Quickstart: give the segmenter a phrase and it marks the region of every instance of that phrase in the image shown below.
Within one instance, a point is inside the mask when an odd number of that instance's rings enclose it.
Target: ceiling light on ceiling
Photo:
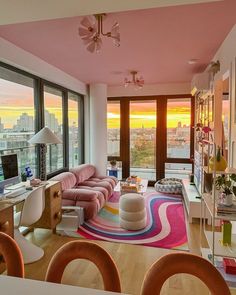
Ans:
[[[106,33],[103,32],[103,18],[107,15],[105,14],[95,14],[97,15],[85,17],[81,20],[80,25],[81,23],[81,27],[79,27],[79,35],[87,47],[87,50],[92,53],[95,52],[99,52],[101,48],[102,44],[102,38],[100,37],[104,36],[112,38],[113,40],[114,45],[118,47],[120,46],[120,37],[119,26],[118,22],[115,22],[112,27],[110,31]]]
[[[136,77],[138,76],[136,76],[138,72],[134,70],[132,71],[130,71],[131,76],[132,74],[132,79],[130,80],[126,77],[124,80],[124,86],[127,87],[131,84],[135,86],[136,89],[138,89],[142,88],[144,84],[144,80],[142,76]]]
[[[188,64],[191,65],[196,64],[198,61],[198,59],[190,59],[189,61],[188,59]]]

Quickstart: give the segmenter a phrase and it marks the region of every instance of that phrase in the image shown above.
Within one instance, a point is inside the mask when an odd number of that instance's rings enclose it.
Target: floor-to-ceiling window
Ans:
[[[35,80],[34,79],[0,66],[0,155],[16,153],[18,158],[19,172],[24,172],[25,167],[29,165],[35,176],[37,168],[36,166],[37,160],[37,156],[35,147],[29,145],[28,141],[35,133],[35,122],[36,118],[35,105],[35,87],[34,89]],[[3,178],[2,170],[0,170],[0,179]]]
[[[156,120],[156,114],[157,116],[156,107],[156,100],[135,101],[130,100],[130,105],[129,121],[130,131],[130,175],[134,175],[151,180],[156,180]]]
[[[83,135],[82,124],[81,124],[83,119],[82,116],[82,101],[81,97],[77,94],[70,92],[68,92],[68,125],[69,147],[69,167],[75,167],[82,163],[82,151],[83,147],[82,145]]]
[[[35,177],[38,177],[39,167],[39,150],[36,145],[31,145],[27,142],[35,133],[45,126],[47,126],[62,140],[62,144],[47,144],[47,173],[49,177],[62,171],[66,171],[71,167],[75,167],[83,162],[83,97],[76,93],[61,86],[42,79],[36,76],[1,62],[0,63],[0,155],[6,154],[17,153],[18,159],[19,173],[24,172],[26,166],[30,167]],[[0,162],[0,181],[3,177],[3,175]]]
[[[122,178],[122,174],[121,147],[121,116],[120,101],[115,101],[109,100],[107,106],[107,143],[108,165],[108,169],[112,168],[111,167],[110,161],[116,161],[117,174],[118,178]]]
[[[48,86],[44,86],[44,118],[45,126],[49,127],[58,138],[63,142],[63,92],[55,88]],[[47,174],[58,170],[64,168],[64,161],[63,144],[50,144],[47,148]]]
[[[189,173],[191,173],[192,169],[192,165],[189,161],[191,153],[191,109],[192,105],[191,102],[191,98],[186,98],[173,98],[167,100],[167,159],[165,165],[165,177],[172,177],[177,176],[180,178],[187,178]]]
[[[108,160],[114,158],[122,162],[122,175],[118,178],[125,178],[131,175],[137,175],[148,180],[152,183],[158,179],[165,177],[171,177],[178,175],[179,178],[186,178],[192,170],[192,164],[191,160],[193,149],[193,113],[193,108],[194,102],[190,95],[169,95],[171,96],[134,97],[112,98],[108,99],[107,115],[108,123]]]

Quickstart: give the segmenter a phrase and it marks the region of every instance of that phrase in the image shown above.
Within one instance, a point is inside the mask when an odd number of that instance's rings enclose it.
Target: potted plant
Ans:
[[[224,205],[229,206],[231,206],[233,203],[233,196],[235,189],[234,183],[236,182],[236,174],[226,175],[223,174],[217,177],[216,177],[215,181],[216,189],[219,189],[217,190],[221,191],[221,201]]]
[[[110,161],[111,169],[113,170],[117,170],[117,166],[115,165],[117,165],[117,161],[115,159],[111,159]]]

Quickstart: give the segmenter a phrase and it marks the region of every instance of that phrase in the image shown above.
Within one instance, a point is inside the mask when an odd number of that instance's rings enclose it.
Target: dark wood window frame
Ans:
[[[157,122],[156,127],[158,131],[158,138],[156,135],[156,149],[159,153],[156,153],[156,178],[160,179],[165,177],[165,163],[186,163],[193,164],[192,161],[194,154],[194,97],[190,94],[180,94],[176,95],[165,95],[145,96],[129,97],[131,96],[123,97],[108,97],[108,102],[115,102],[120,101],[120,156],[108,156],[108,161],[112,159],[116,159],[118,161],[122,161],[122,178],[125,178],[129,176],[130,152],[129,153],[130,144],[129,139],[130,135],[129,124],[129,111],[130,101],[135,101],[156,100]],[[191,111],[190,134],[190,158],[167,158],[167,99],[178,99],[180,98],[191,98]],[[155,182],[150,182],[151,185]],[[163,129],[163,122],[165,127]]]
[[[63,151],[64,163],[63,168],[56,171],[47,175],[47,178],[50,178],[64,171],[68,171],[69,167],[69,146],[68,139],[69,141],[68,118],[68,92],[75,94],[79,97],[80,108],[80,112],[79,119],[80,117],[79,125],[81,137],[81,141],[83,142],[81,152],[81,162],[84,163],[84,96],[74,91],[57,84],[41,78],[35,75],[23,70],[13,66],[0,61],[0,67],[4,68],[31,78],[34,80],[34,90],[35,112],[35,132],[37,133],[40,129],[44,127],[44,86],[48,86],[62,91],[63,99]],[[37,173],[39,176],[40,155],[39,148],[37,148],[37,165],[38,169]]]

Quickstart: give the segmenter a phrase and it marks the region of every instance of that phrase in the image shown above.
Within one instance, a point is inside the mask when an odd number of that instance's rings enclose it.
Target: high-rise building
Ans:
[[[0,119],[0,132],[3,132],[4,130],[4,125],[1,120],[1,116]]]
[[[58,120],[55,115],[55,114],[48,112],[50,111],[45,110],[45,126],[49,127],[52,130],[56,132],[60,131],[59,130],[59,125]]]
[[[25,131],[34,131],[34,121],[33,116],[31,116],[26,113],[22,113],[20,117],[17,121],[17,124],[13,126],[13,130],[16,131],[20,132]]]

